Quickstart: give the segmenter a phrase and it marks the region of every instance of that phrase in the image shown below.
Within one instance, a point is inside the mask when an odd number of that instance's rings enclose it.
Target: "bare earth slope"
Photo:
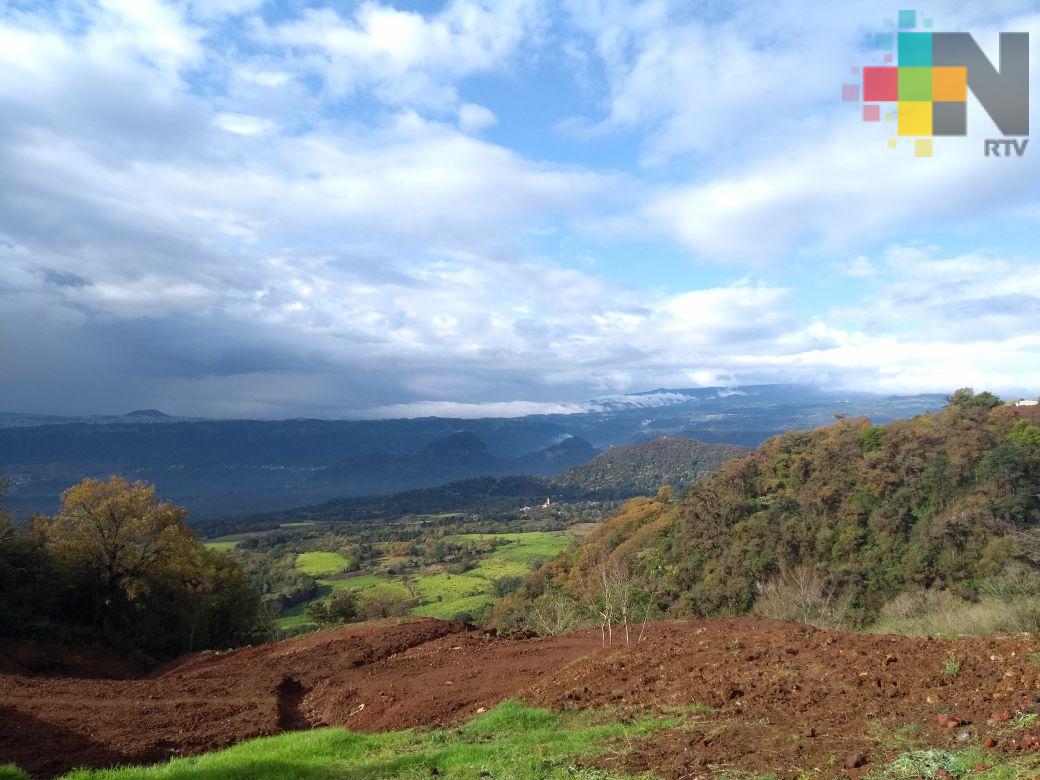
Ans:
[[[1035,637],[979,638],[951,642],[830,632],[758,619],[739,618],[651,625],[643,643],[602,648],[598,631],[551,638],[494,637],[459,624],[430,620],[358,626],[228,653],[192,655],[141,680],[116,680],[0,674],[0,763],[16,762],[38,776],[51,776],[74,766],[153,761],[215,749],[247,738],[325,724],[365,731],[451,724],[509,697],[552,708],[604,706],[636,711],[679,708],[688,714],[683,727],[657,734],[637,750],[606,760],[629,770],[654,769],[667,777],[711,777],[727,769],[771,769],[783,778],[805,768],[824,767],[828,776],[859,776],[895,751],[885,736],[910,723],[919,724],[918,736],[931,745],[954,746],[962,733],[993,738],[1003,750],[1023,750],[1023,733],[1002,715],[1033,711],[1040,688],[1039,642]],[[847,755],[860,754],[870,762],[862,769],[842,769]],[[952,729],[936,721],[943,712],[963,722]],[[960,665],[956,674],[942,673],[950,659]]]

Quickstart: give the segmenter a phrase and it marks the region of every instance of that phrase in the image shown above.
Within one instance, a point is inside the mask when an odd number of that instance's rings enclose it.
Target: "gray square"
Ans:
[[[963,136],[967,134],[966,121],[966,102],[933,102],[933,127],[932,132],[933,136]]]

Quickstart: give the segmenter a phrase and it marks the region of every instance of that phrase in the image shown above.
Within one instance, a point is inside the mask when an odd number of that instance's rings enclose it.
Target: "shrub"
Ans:
[[[334,625],[356,622],[361,616],[358,597],[354,591],[347,589],[335,591],[326,602],[318,601],[309,603],[304,610],[309,619],[319,624]]]
[[[847,611],[847,600],[838,597],[835,590],[829,587],[824,579],[809,566],[803,565],[784,572],[768,583],[759,587],[759,594],[754,610],[757,614],[774,619],[805,624],[820,628],[836,628],[843,622]]]

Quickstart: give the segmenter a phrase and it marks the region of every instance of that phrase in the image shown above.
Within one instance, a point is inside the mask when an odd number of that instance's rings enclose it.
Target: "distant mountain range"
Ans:
[[[84,477],[113,474],[154,482],[162,495],[187,506],[195,517],[251,513],[316,503],[339,497],[375,495],[433,486],[470,477],[518,474],[553,476],[584,462],[608,446],[648,442],[667,435],[753,447],[775,434],[795,428],[808,429],[833,421],[835,414],[870,416],[876,423],[942,408],[945,398],[939,395],[891,396],[829,391],[797,385],[764,385],[732,388],[663,389],[587,402],[584,413],[477,419],[434,418],[374,420],[212,420],[177,418],[151,408],[113,417],[68,418],[0,413],[0,472],[8,478],[7,506],[19,512],[54,511],[60,491]]]

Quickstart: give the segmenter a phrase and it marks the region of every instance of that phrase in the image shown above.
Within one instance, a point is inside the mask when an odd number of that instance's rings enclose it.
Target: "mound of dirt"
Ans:
[[[620,764],[628,771],[654,770],[667,777],[708,778],[728,770],[767,771],[781,777],[796,777],[804,770],[814,768],[832,777],[857,777],[896,755],[900,733],[932,746],[955,748],[971,737],[991,738],[995,747],[1018,751],[1022,740],[999,714],[1035,713],[1040,691],[1040,665],[1035,660],[1040,644],[1036,636],[970,638],[954,641],[822,631],[799,625],[754,618],[733,618],[657,625],[651,638],[637,645],[601,649],[557,674],[549,675],[526,692],[528,701],[552,708],[612,707],[687,714],[682,727],[653,737],[624,757]]]
[[[972,639],[955,642],[844,634],[752,618],[652,624],[643,643],[602,648],[598,630],[550,638],[498,637],[454,623],[431,620],[369,624],[226,653],[193,654],[140,680],[99,680],[0,674],[0,762],[16,762],[38,776],[51,776],[75,766],[149,762],[216,749],[247,738],[328,724],[369,731],[450,724],[511,697],[554,708],[609,706],[623,712],[660,711],[682,714],[683,727],[658,733],[634,750],[601,761],[605,766],[635,770],[653,769],[668,777],[712,777],[724,771],[767,769],[782,777],[801,769],[821,766],[824,776],[861,776],[894,750],[884,736],[912,723],[924,724],[917,736],[933,745],[955,745],[962,733],[977,733],[1008,749],[1021,749],[1023,743],[996,714],[1031,710],[1040,685],[1040,668],[1029,661],[1040,645],[1035,638]]]

